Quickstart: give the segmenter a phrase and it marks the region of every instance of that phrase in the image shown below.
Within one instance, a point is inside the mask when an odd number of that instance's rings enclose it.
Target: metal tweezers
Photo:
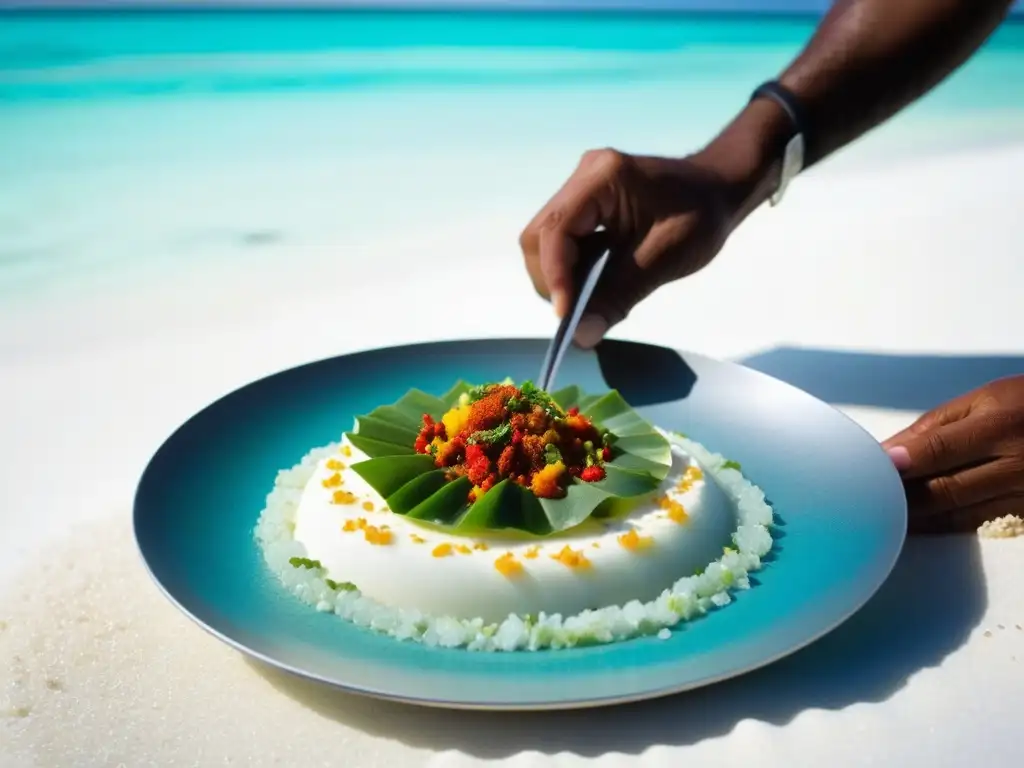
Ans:
[[[549,392],[565,354],[571,344],[577,328],[611,255],[610,241],[606,230],[599,230],[578,240],[577,244],[579,256],[574,283],[574,294],[569,310],[562,319],[548,349],[538,377],[537,387]]]

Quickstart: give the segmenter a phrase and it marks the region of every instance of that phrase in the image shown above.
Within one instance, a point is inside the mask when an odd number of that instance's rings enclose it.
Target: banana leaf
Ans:
[[[463,536],[498,531],[515,536],[542,537],[570,529],[592,518],[606,517],[626,511],[658,488],[669,472],[672,461],[670,443],[626,403],[615,389],[601,395],[587,394],[574,385],[551,393],[551,397],[564,411],[575,406],[596,424],[614,435],[613,458],[604,464],[606,477],[594,483],[573,479],[562,499],[537,498],[529,489],[504,479],[471,504],[467,498],[472,485],[466,477],[446,481],[445,470],[436,467],[431,456],[416,453],[413,446],[425,413],[438,420],[475,387],[461,380],[440,397],[413,388],[394,404],[381,406],[356,420],[355,430],[345,434],[352,444],[371,458],[350,466],[384,498],[391,510],[432,528]]]

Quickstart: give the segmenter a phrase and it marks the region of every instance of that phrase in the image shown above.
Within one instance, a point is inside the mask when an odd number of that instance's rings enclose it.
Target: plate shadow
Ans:
[[[603,377],[609,388],[617,390],[633,406],[645,406],[681,400],[689,395],[697,379],[696,374],[677,351],[665,347],[620,340],[604,339],[594,350]]]

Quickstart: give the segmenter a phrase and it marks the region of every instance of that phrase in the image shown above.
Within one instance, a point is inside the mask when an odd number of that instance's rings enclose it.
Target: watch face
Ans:
[[[802,170],[804,158],[804,142],[802,134],[798,133],[786,144],[779,184],[777,189],[770,199],[772,205],[777,204],[781,199],[790,180]]]

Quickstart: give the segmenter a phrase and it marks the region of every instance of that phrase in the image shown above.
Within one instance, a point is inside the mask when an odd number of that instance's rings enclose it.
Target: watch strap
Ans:
[[[780,202],[789,183],[803,169],[806,152],[807,130],[807,120],[805,111],[796,96],[778,81],[773,80],[763,83],[754,90],[750,98],[750,102],[760,98],[767,98],[776,102],[786,113],[792,124],[794,133],[785,146],[778,186],[768,199],[773,207]]]

